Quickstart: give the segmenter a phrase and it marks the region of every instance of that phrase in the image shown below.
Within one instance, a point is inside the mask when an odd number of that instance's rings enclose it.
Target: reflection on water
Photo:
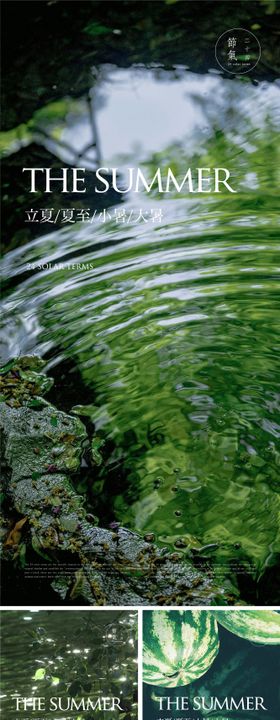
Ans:
[[[2,720],[14,720],[17,716],[25,720],[43,715],[44,720],[92,720],[93,716],[99,720],[109,717],[107,711],[86,712],[63,712],[73,697],[77,702],[82,698],[89,698],[94,702],[100,697],[120,697],[121,706],[132,719],[137,718],[137,647],[136,636],[137,614],[133,612],[107,611],[30,611],[4,611],[2,615]],[[31,701],[40,697],[44,698],[46,711],[39,713],[37,704],[32,712],[30,703],[26,712],[21,704],[20,712],[16,713],[16,698],[30,698]],[[50,698],[61,698],[60,705],[62,710],[51,709]],[[120,714],[117,710],[109,716],[117,718]],[[53,709],[60,702],[56,699],[53,703]]]
[[[252,129],[263,127],[269,115],[272,122],[276,124],[279,117],[279,90],[275,85],[264,82],[257,88],[249,82],[225,82],[217,71],[203,75],[187,72],[182,65],[169,72],[161,68],[150,70],[140,67],[127,70],[114,70],[105,66],[99,70],[100,78],[95,89],[96,119],[102,154],[102,163],[117,165],[136,164],[155,152],[164,151],[166,147],[182,138],[186,138],[185,147],[190,158],[198,147],[212,136],[216,128],[226,131],[228,135],[240,132],[240,140],[249,123]],[[64,136],[67,141],[76,143],[78,139],[77,133],[68,128]],[[91,131],[88,127],[88,138]]]
[[[279,470],[279,302],[277,207],[275,88],[260,118],[264,125],[257,131],[241,83],[216,80],[220,89],[211,108],[211,135],[192,150],[190,141],[184,138],[146,160],[146,167],[152,172],[156,166],[172,166],[178,174],[187,166],[230,167],[238,188],[237,195],[172,197],[130,198],[122,207],[125,222],[112,220],[73,227],[47,235],[5,256],[5,271],[13,285],[3,306],[7,340],[12,346],[11,352],[35,350],[52,358],[51,366],[69,357],[78,366],[88,393],[88,406],[83,412],[92,418],[99,434],[114,441],[103,472],[114,514],[122,524],[143,532],[154,531],[160,543],[186,548],[190,554],[206,546],[205,553],[220,562],[249,559],[256,567],[258,576],[266,566],[274,563],[279,547],[278,521],[280,504],[278,492]],[[127,220],[134,207],[150,213],[151,209],[162,209],[163,222],[131,223]],[[92,269],[67,268],[67,263],[91,263]],[[248,90],[261,102],[262,86]],[[195,106],[201,87],[197,79]],[[35,263],[36,268],[26,274],[29,263]],[[45,269],[38,269],[39,262],[45,263]],[[63,261],[64,268],[54,266]],[[227,116],[229,131],[225,132]]]

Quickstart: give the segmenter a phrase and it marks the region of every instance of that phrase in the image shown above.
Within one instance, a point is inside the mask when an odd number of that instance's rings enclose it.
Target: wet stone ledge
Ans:
[[[0,370],[0,413],[4,506],[6,510],[2,533],[3,544],[2,557],[8,562],[17,562],[23,542],[27,553],[31,549],[58,567],[66,555],[72,557],[78,568],[71,573],[58,572],[51,584],[52,588],[64,602],[70,603],[78,598],[91,605],[172,604],[210,604],[219,601],[225,604],[234,602],[234,598],[215,582],[210,571],[201,573],[179,553],[170,553],[164,548],[157,548],[152,535],[144,538],[118,525],[111,530],[98,527],[99,520],[92,515],[89,523],[87,512],[91,509],[84,507],[84,499],[75,490],[73,479],[77,476],[85,447],[90,445],[85,426],[78,418],[61,411],[42,398],[52,385],[52,380],[42,372],[44,364],[40,357],[30,356],[11,361]],[[16,513],[19,518],[14,526],[9,517]],[[21,533],[24,527],[24,541]]]

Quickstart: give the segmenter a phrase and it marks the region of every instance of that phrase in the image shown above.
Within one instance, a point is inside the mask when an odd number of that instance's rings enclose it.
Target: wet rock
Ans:
[[[84,442],[87,438],[86,430],[79,418],[64,413],[45,401],[34,408],[30,406],[30,400],[41,387],[45,390],[47,386],[38,370],[43,369],[39,358],[23,358],[3,368],[1,376],[5,400],[0,401],[0,412],[4,474],[6,479],[5,492],[13,508],[27,519],[31,543],[34,550],[45,557],[58,559],[64,553],[71,554],[81,567],[71,575],[60,573],[51,585],[64,600],[70,603],[82,598],[85,602],[96,605],[119,604],[211,604],[218,596],[226,605],[229,595],[216,585],[210,574],[201,573],[177,553],[172,555],[152,544],[152,534],[147,535],[146,539],[122,527],[104,529],[94,525],[94,519],[90,523],[80,496],[76,493],[71,480],[71,474],[79,469]],[[9,382],[16,371],[17,391]],[[18,401],[15,407],[12,401],[16,396]]]
[[[38,408],[47,403],[41,398],[49,391],[53,384],[53,380],[40,371],[43,369],[45,363],[42,359],[36,356],[24,356],[10,361],[0,369],[0,397],[6,401],[11,406],[18,407],[23,404],[27,403],[31,407]]]

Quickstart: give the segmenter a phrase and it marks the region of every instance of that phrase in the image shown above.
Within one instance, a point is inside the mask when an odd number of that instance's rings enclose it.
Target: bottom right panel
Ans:
[[[280,713],[279,680],[280,676],[280,612],[274,609],[187,609],[143,610],[143,640],[142,663],[143,691],[143,720],[255,720],[278,720]]]

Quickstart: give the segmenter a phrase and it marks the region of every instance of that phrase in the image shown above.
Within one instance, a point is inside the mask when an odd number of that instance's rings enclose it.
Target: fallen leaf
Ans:
[[[21,538],[21,529],[28,519],[27,517],[24,517],[16,523],[12,529],[9,533],[7,540],[5,542],[5,546],[7,547],[18,546]]]

